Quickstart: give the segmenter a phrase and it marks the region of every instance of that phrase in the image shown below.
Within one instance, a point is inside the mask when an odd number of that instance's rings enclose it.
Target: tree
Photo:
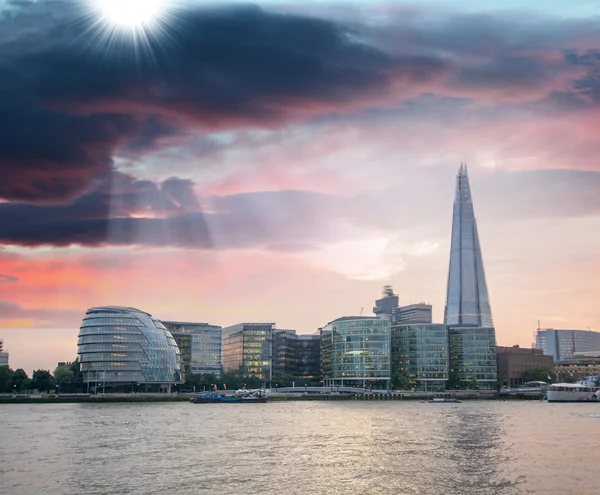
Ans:
[[[282,373],[273,373],[271,381],[271,387],[277,386],[280,387],[291,387],[296,380],[296,376],[292,373],[288,372],[284,372]]]
[[[71,383],[74,378],[74,374],[69,366],[58,366],[55,370],[53,374],[55,382],[59,384]]]
[[[550,369],[538,366],[528,368],[522,372],[522,379],[524,383],[532,381],[541,381],[551,383],[556,381],[556,374]]]
[[[478,382],[476,378],[472,376],[468,384],[468,390],[479,390],[480,387]]]
[[[13,373],[12,369],[9,366],[5,365],[0,367],[0,393],[11,392],[10,388],[10,384]]]
[[[72,383],[76,383],[78,387],[83,385],[83,374],[80,369],[80,364],[77,357],[72,363],[69,367],[72,372],[73,372],[73,376]]]
[[[390,381],[393,389],[396,390],[410,390],[410,384],[407,376],[403,370],[397,370],[393,375]]]
[[[27,374],[24,370],[19,368],[12,373],[10,384],[11,388],[16,391],[23,392],[27,390],[30,384],[29,378]]]
[[[55,386],[54,380],[51,374],[48,370],[34,370],[32,378],[32,384],[33,388],[41,392],[46,391],[53,390]]]

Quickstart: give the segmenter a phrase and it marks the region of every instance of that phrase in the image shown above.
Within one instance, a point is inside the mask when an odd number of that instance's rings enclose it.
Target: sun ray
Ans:
[[[164,44],[172,41],[171,29],[179,22],[177,12],[182,0],[76,0],[77,12],[74,22],[82,27],[82,35],[81,44],[99,53],[106,58],[114,56],[133,56],[137,63],[146,62],[155,63],[156,59],[155,50],[163,48]]]

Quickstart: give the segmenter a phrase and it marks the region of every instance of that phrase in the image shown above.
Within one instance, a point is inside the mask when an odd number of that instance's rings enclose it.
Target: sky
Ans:
[[[498,344],[530,346],[539,321],[542,327],[600,329],[600,34],[600,5],[597,1],[416,2],[269,1],[252,3],[179,1],[142,26],[125,26],[101,14],[98,0],[38,1],[0,0],[0,335],[14,368],[53,370],[57,362],[75,359],[79,324],[88,307],[106,305],[134,306],[161,319],[206,322],[225,326],[245,321],[274,321],[277,326],[308,334],[341,315],[370,314],[384,284],[392,284],[402,303],[432,303],[435,321],[443,321],[455,179],[460,162],[468,166]]]

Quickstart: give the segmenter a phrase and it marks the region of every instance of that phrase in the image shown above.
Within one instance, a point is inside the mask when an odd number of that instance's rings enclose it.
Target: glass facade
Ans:
[[[493,327],[475,327],[471,326],[457,327],[449,326],[448,330],[449,348],[449,382],[457,388],[467,389],[473,377],[477,380],[480,389],[487,390],[492,390],[496,388],[497,376],[496,346],[495,331]]]
[[[185,371],[197,374],[211,374],[220,375],[221,369],[222,329],[220,326],[211,325],[204,323],[163,321],[164,325],[170,331],[177,342],[181,351],[184,365]]]
[[[390,323],[389,319],[377,318],[345,317],[333,321],[320,330],[321,340],[321,366],[324,385],[329,386],[341,385],[346,386],[372,386],[376,388],[387,388],[391,375],[391,334]]]
[[[443,324],[414,324],[395,326],[391,328],[392,358],[392,373],[401,372],[407,377],[411,388],[417,391],[428,391],[441,392],[445,390],[448,374],[449,365],[448,344],[448,333],[447,326]]]
[[[297,376],[299,380],[305,383],[310,383],[314,385],[320,384],[321,380],[320,343],[320,335],[299,335],[297,344],[298,364]]]
[[[262,380],[269,380],[271,376],[272,350],[272,335],[274,323],[242,323],[234,326],[224,328],[222,344],[223,356],[223,368],[225,372],[235,372],[244,375],[252,375]]]
[[[470,325],[482,327],[493,327],[492,317],[482,258],[482,255],[466,166],[461,165],[457,178],[455,200],[454,200],[450,258],[444,323],[451,325]]]
[[[272,335],[272,348],[273,374],[292,374],[296,375],[298,370],[298,336],[294,330],[274,329]]]
[[[600,332],[581,330],[551,329],[538,329],[536,336],[536,340],[535,347],[543,350],[543,354],[553,356],[555,361],[559,361],[573,358],[575,352],[587,352],[600,350]]]
[[[100,387],[105,391],[113,391],[123,384],[152,384],[168,386],[182,381],[182,362],[179,349],[172,336],[162,323],[148,314],[133,308],[113,306],[88,309],[80,327],[78,342],[78,353],[84,382],[90,383],[92,389]]]

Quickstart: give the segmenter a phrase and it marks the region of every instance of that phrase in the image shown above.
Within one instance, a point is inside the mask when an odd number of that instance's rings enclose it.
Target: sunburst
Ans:
[[[182,0],[79,0],[78,2],[83,9],[83,20],[86,25],[86,42],[98,50],[108,54],[118,47],[121,50],[130,47],[137,59],[154,59],[153,51],[159,46],[164,43],[169,35],[169,28],[175,21],[175,15],[176,5]]]

